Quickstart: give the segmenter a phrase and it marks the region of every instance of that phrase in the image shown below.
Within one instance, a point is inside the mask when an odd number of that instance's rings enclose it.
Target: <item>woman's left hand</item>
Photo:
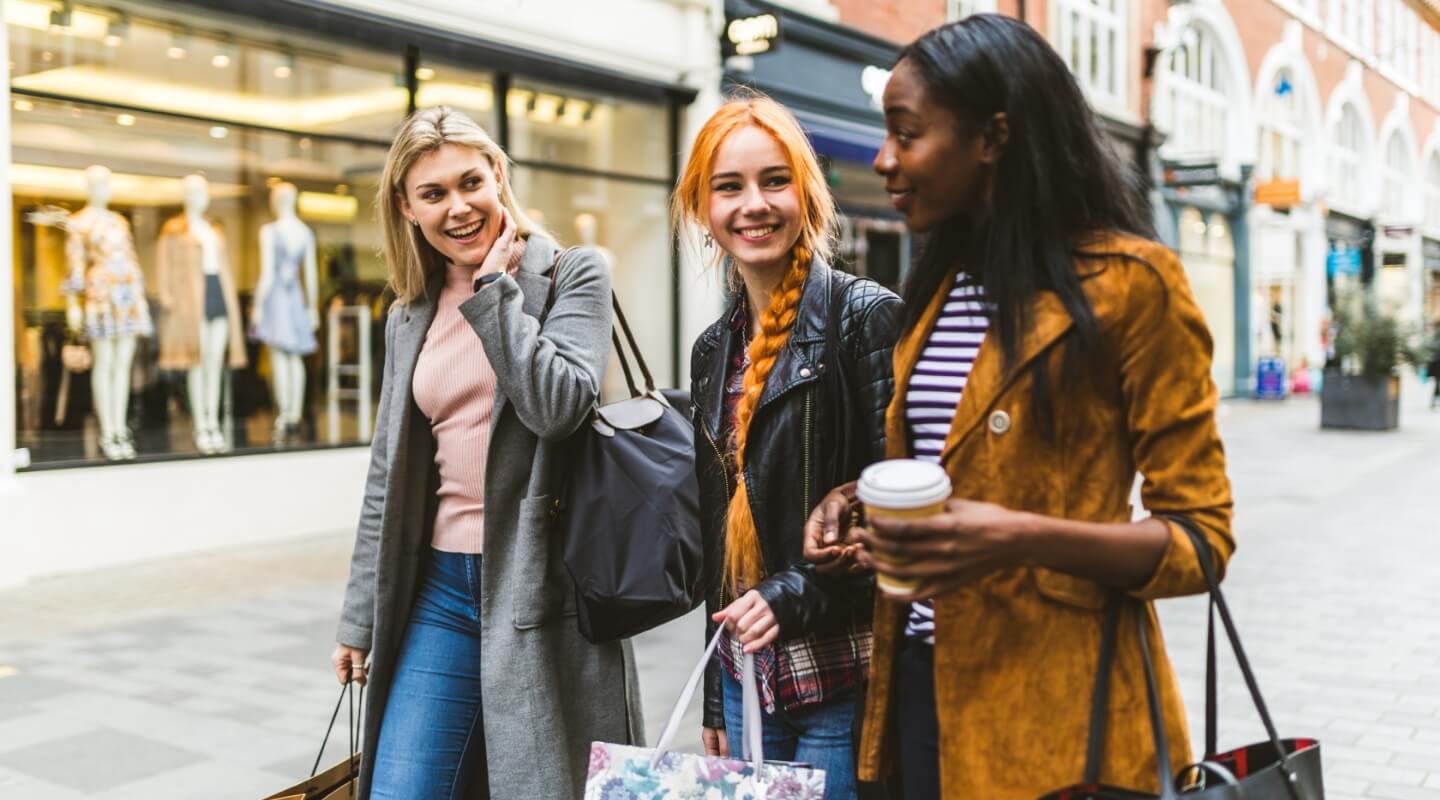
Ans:
[[[752,590],[724,609],[711,616],[713,620],[726,626],[742,644],[744,652],[754,654],[778,639],[779,631],[778,621],[766,601],[756,591]]]
[[[483,261],[477,275],[483,275],[503,271],[507,268],[510,257],[511,249],[516,237],[516,227],[508,212],[501,208],[501,215],[502,228]]]
[[[900,578],[920,581],[920,588],[906,599],[923,600],[952,592],[993,572],[1026,563],[1023,546],[1029,515],[989,503],[953,499],[946,502],[943,512],[924,518],[903,520],[875,516],[870,521],[871,529],[858,531],[857,535],[874,556],[873,560],[877,572]]]

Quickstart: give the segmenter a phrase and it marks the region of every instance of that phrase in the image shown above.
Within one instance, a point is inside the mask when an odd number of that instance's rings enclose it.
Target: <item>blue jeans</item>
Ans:
[[[788,712],[777,706],[774,715],[762,712],[762,736],[764,755],[767,760],[805,763],[826,772],[825,800],[853,800],[856,796],[856,775],[853,754],[852,727],[855,711],[855,697],[850,693],[839,698]],[[742,755],[742,731],[743,709],[741,684],[722,669],[723,707],[727,739],[732,759]]]
[[[408,623],[390,687],[376,749],[371,794],[375,800],[454,800],[465,797],[472,784],[486,781],[481,696],[480,555],[431,551],[429,564]]]

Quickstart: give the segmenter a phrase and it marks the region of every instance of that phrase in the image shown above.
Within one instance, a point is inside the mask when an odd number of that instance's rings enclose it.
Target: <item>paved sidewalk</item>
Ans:
[[[0,594],[0,799],[259,798],[308,773],[338,691],[326,665],[348,560],[350,534],[337,534],[288,544],[47,580]],[[1440,412],[1426,413],[1417,386],[1410,384],[1402,432],[1381,434],[1319,432],[1317,405],[1309,398],[1278,404],[1227,403],[1221,418],[1236,492],[1238,551],[1225,585],[1281,734],[1322,739],[1329,799],[1440,800],[1440,596],[1433,590],[1440,553]],[[648,731],[657,732],[702,644],[697,613],[636,640]],[[1169,649],[1185,684],[1197,747],[1202,743],[1203,601],[1185,598],[1160,604]],[[1261,734],[1237,671],[1225,663],[1221,747],[1256,741]],[[691,708],[681,744],[696,745],[699,710]]]

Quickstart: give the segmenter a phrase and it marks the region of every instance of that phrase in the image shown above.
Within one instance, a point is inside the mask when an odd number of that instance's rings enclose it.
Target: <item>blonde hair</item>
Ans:
[[[687,166],[678,183],[671,207],[677,228],[685,222],[706,226],[709,198],[709,181],[719,149],[733,133],[754,126],[772,135],[785,154],[799,198],[800,230],[787,271],[772,292],[770,304],[760,319],[760,332],[748,347],[749,366],[746,370],[733,433],[733,449],[739,480],[727,508],[723,566],[724,586],[733,597],[742,589],[755,587],[764,576],[763,555],[743,475],[745,453],[750,423],[766,382],[798,314],[798,306],[813,257],[829,258],[836,211],[823,171],[806,134],[792,114],[780,104],[758,93],[731,99],[710,117],[697,135]],[[738,273],[732,265],[732,282]]]
[[[419,110],[410,116],[395,138],[387,155],[376,203],[382,229],[390,285],[399,303],[409,303],[424,294],[428,277],[445,268],[445,259],[426,239],[418,227],[410,223],[402,213],[399,198],[406,195],[404,182],[409,171],[418,160],[447,144],[465,145],[479,151],[488,161],[495,173],[500,203],[516,225],[517,238],[545,231],[528,217],[515,201],[509,181],[510,162],[503,150],[472,118],[446,106],[436,106]]]

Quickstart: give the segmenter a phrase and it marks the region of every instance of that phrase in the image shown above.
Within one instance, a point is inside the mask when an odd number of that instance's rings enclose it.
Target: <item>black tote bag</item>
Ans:
[[[637,386],[625,348],[612,325],[612,338],[631,397],[593,408],[589,418],[567,442],[568,462],[556,514],[564,563],[575,585],[579,631],[587,640],[598,643],[631,637],[688,613],[702,596],[703,554],[700,529],[693,432],[687,391],[658,390],[616,297],[612,292],[614,314],[644,381],[644,388]],[[546,304],[546,314],[553,303],[560,258],[551,269],[551,293]]]
[[[1045,795],[1041,800],[1167,800],[1181,797],[1208,800],[1324,800],[1319,741],[1312,739],[1281,739],[1262,696],[1215,575],[1210,545],[1190,519],[1169,516],[1191,539],[1210,591],[1206,683],[1206,747],[1203,761],[1183,767],[1173,778],[1154,668],[1148,644],[1145,605],[1127,597],[1113,597],[1106,608],[1091,714],[1084,782]],[[1159,795],[1100,784],[1097,779],[1105,745],[1105,712],[1120,613],[1134,613],[1137,623],[1161,790]],[[1217,754],[1217,664],[1214,621],[1217,610],[1268,738],[1262,742]]]

